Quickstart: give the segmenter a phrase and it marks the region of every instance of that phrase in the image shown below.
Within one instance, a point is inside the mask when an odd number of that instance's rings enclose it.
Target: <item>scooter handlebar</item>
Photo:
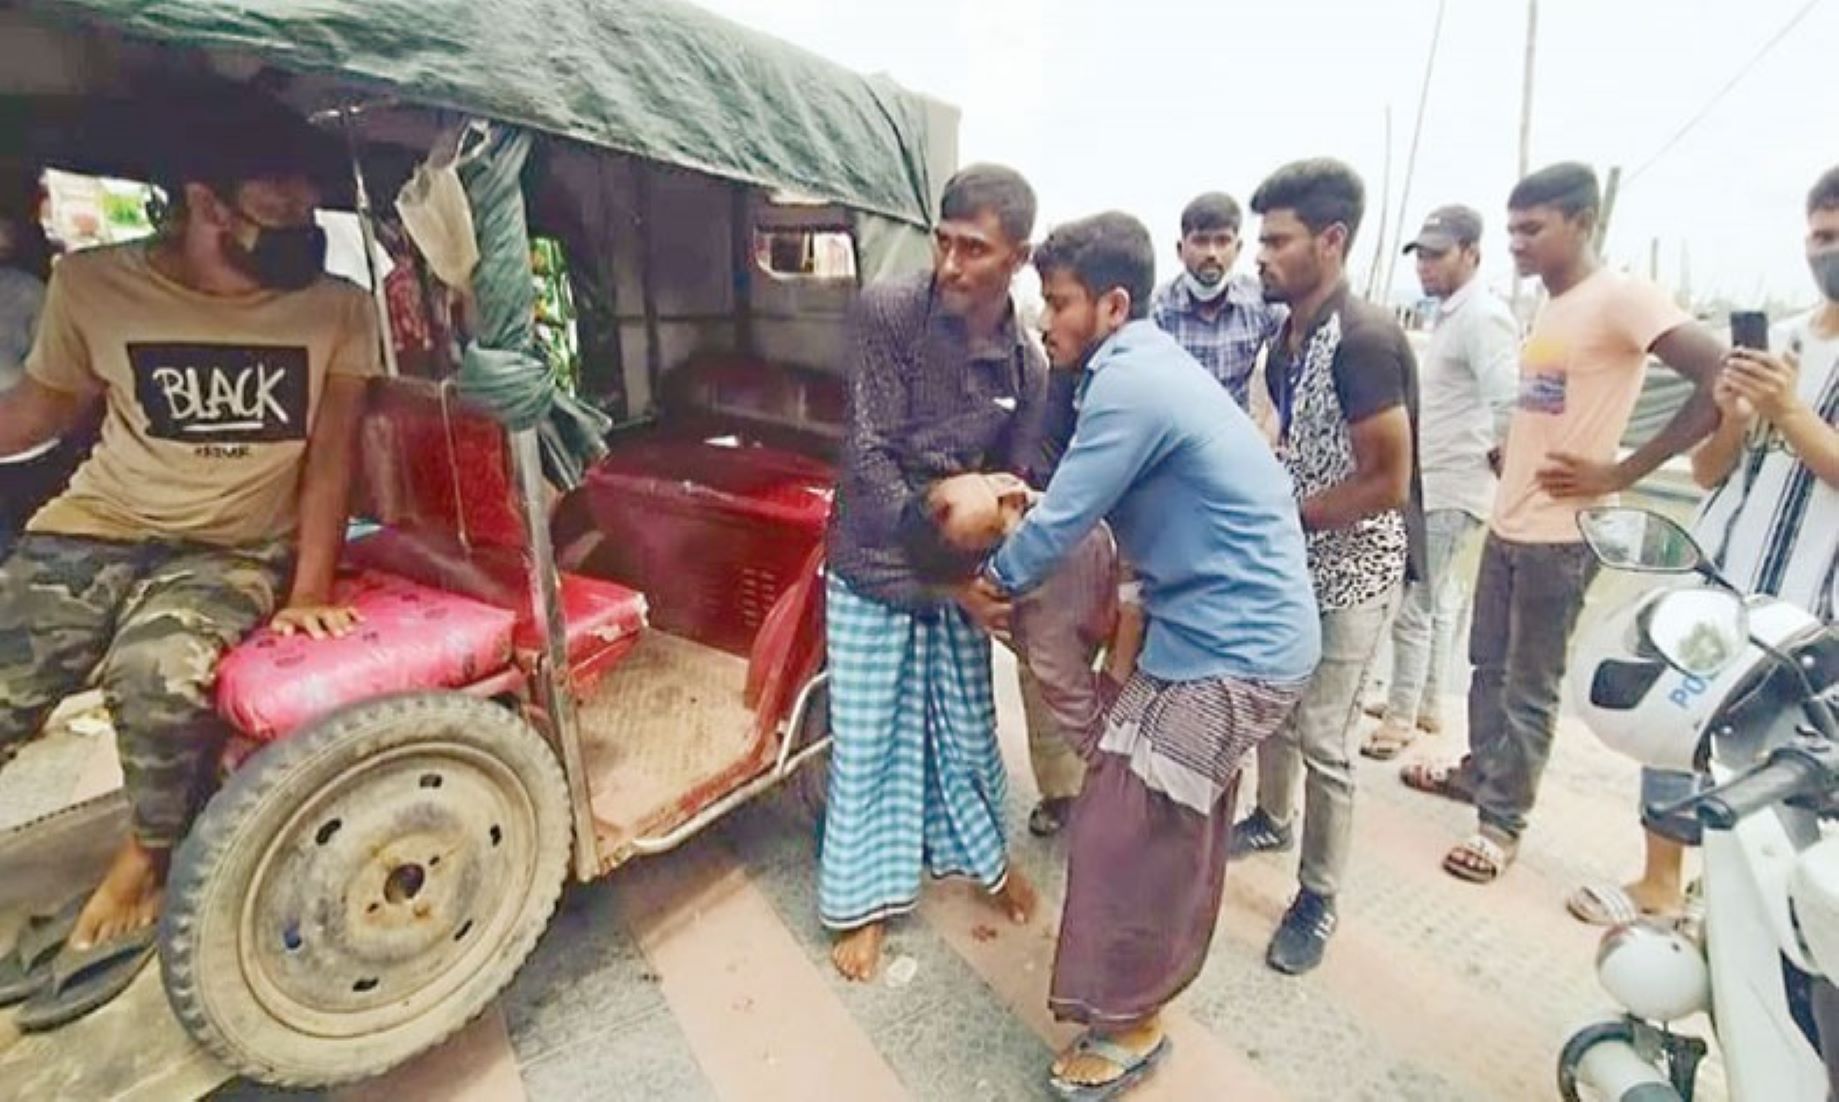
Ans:
[[[1696,798],[1695,814],[1706,830],[1731,830],[1744,817],[1783,801],[1823,790],[1830,781],[1827,769],[1809,754],[1792,752],[1775,754],[1762,765]]]

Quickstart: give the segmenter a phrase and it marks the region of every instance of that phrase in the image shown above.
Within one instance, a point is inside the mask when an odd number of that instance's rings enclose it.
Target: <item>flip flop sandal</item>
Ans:
[[[1706,908],[1702,879],[1694,879],[1685,889],[1682,908],[1679,918],[1680,923],[1702,925],[1706,917]]]
[[[1451,850],[1444,858],[1442,867],[1451,876],[1474,884],[1489,884],[1499,878],[1513,861],[1515,855],[1513,851],[1479,832]]]
[[[1577,889],[1566,899],[1566,908],[1572,916],[1584,923],[1597,926],[1614,927],[1632,924],[1645,914],[1622,887],[1605,882],[1592,882]]]
[[[127,989],[144,966],[156,955],[158,924],[152,924],[81,951],[64,948],[53,961],[51,983],[24,1003],[18,1012],[17,1023],[23,1032],[43,1032],[74,1021],[107,1004]]]
[[[1104,1083],[1092,1085],[1072,1083],[1050,1074],[1049,1085],[1055,1096],[1068,1102],[1101,1102],[1118,1097],[1133,1088],[1153,1071],[1173,1047],[1172,1040],[1165,1034],[1152,1049],[1144,1053],[1138,1053],[1087,1032],[1074,1043],[1072,1053],[1079,1055],[1095,1056],[1122,1069],[1117,1077]]]
[[[1414,742],[1418,734],[1417,729],[1384,722],[1365,741],[1360,748],[1360,754],[1374,760],[1385,761],[1394,759]]]
[[[1664,925],[1675,925],[1692,917],[1689,898],[1679,909],[1654,910],[1641,908],[1623,887],[1609,882],[1591,882],[1579,888],[1566,899],[1566,908],[1572,916],[1587,924],[1608,927],[1628,925],[1644,920]]]
[[[87,895],[77,895],[68,900],[53,912],[32,915],[18,934],[13,951],[0,961],[0,1008],[22,1002],[44,988],[52,979],[52,961],[70,935],[87,900]]]
[[[1473,792],[1457,779],[1461,776],[1461,764],[1441,765],[1424,762],[1415,762],[1400,770],[1400,779],[1405,785],[1415,790],[1465,804],[1473,803]]]

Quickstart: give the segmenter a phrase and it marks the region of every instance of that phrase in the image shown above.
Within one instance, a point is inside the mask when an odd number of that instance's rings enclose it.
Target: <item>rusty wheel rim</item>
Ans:
[[[490,755],[460,744],[435,742],[398,749],[350,766],[327,780],[265,847],[244,894],[238,921],[239,963],[253,995],[274,1018],[303,1033],[326,1037],[355,1037],[404,1025],[435,1009],[498,951],[532,886],[538,858],[535,803],[514,772]]]

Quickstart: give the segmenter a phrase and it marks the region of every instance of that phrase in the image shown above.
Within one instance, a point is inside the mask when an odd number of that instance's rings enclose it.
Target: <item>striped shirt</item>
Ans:
[[[1705,502],[1694,525],[1695,534],[1721,572],[1739,590],[1778,596],[1828,621],[1833,618],[1839,581],[1839,489],[1827,484],[1789,450],[1777,432],[1754,434],[1729,475]],[[1839,337],[1820,337],[1811,330],[1812,314],[1779,325],[1771,336],[1771,347],[1798,355],[1800,398],[1830,425],[1839,424]]]
[[[1151,320],[1183,346],[1245,409],[1249,381],[1260,349],[1276,334],[1286,315],[1286,308],[1265,302],[1258,280],[1244,275],[1229,275],[1222,311],[1209,319],[1180,277],[1161,288],[1151,299]]]

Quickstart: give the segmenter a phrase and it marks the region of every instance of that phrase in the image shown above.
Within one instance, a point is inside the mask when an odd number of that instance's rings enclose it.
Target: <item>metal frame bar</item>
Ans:
[[[663,368],[659,309],[656,292],[656,235],[654,229],[653,181],[649,167],[636,159],[633,164],[640,236],[640,276],[646,345],[647,411],[659,408]],[[637,412],[628,406],[628,414]]]
[[[752,189],[747,185],[736,183],[730,185],[730,235],[733,301],[732,308],[734,331],[737,350],[747,356],[755,353],[755,341],[753,323],[753,276]]]
[[[634,856],[653,856],[677,848],[738,807],[780,784],[804,765],[830,748],[833,737],[826,735],[793,754],[791,748],[795,735],[801,727],[817,689],[828,682],[828,671],[821,671],[802,687],[786,726],[785,734],[774,768],[732,792],[673,830],[659,836],[636,839],[625,848]]]
[[[600,874],[598,842],[588,791],[575,694],[569,681],[565,623],[560,597],[560,583],[549,532],[538,434],[534,428],[509,433],[512,457],[525,514],[532,604],[543,642],[541,660],[533,678],[540,705],[550,719],[552,737],[560,753],[568,787],[574,828],[575,872],[580,881],[591,880]]]
[[[781,776],[789,774],[788,764],[795,736],[801,729],[811,703],[818,689],[828,684],[828,670],[821,670],[803,686],[796,698],[786,725],[786,736],[782,742],[774,771]]]
[[[832,737],[826,736],[791,757],[784,771],[776,770],[764,773],[751,782],[734,791],[679,827],[663,835],[635,840],[625,848],[636,856],[651,856],[672,850],[686,842],[739,806],[775,787],[810,760],[830,748]]]
[[[598,229],[608,243],[592,252],[596,290],[604,293],[605,315],[595,319],[596,340],[603,342],[612,364],[600,368],[594,375],[608,375],[617,382],[620,420],[632,416],[631,387],[626,375],[626,359],[623,340],[623,325],[619,307],[619,257],[629,246],[626,226],[617,224],[618,202],[608,176],[609,157],[593,157],[598,221]],[[597,385],[588,387],[588,394],[605,410],[608,392]]]
[[[386,376],[395,379],[400,373],[388,308],[387,292],[376,263],[377,241],[372,223],[373,211],[366,177],[362,167],[353,119],[361,112],[358,107],[345,107],[337,111],[347,148],[354,185],[354,200],[372,298],[379,322],[381,353]]]

